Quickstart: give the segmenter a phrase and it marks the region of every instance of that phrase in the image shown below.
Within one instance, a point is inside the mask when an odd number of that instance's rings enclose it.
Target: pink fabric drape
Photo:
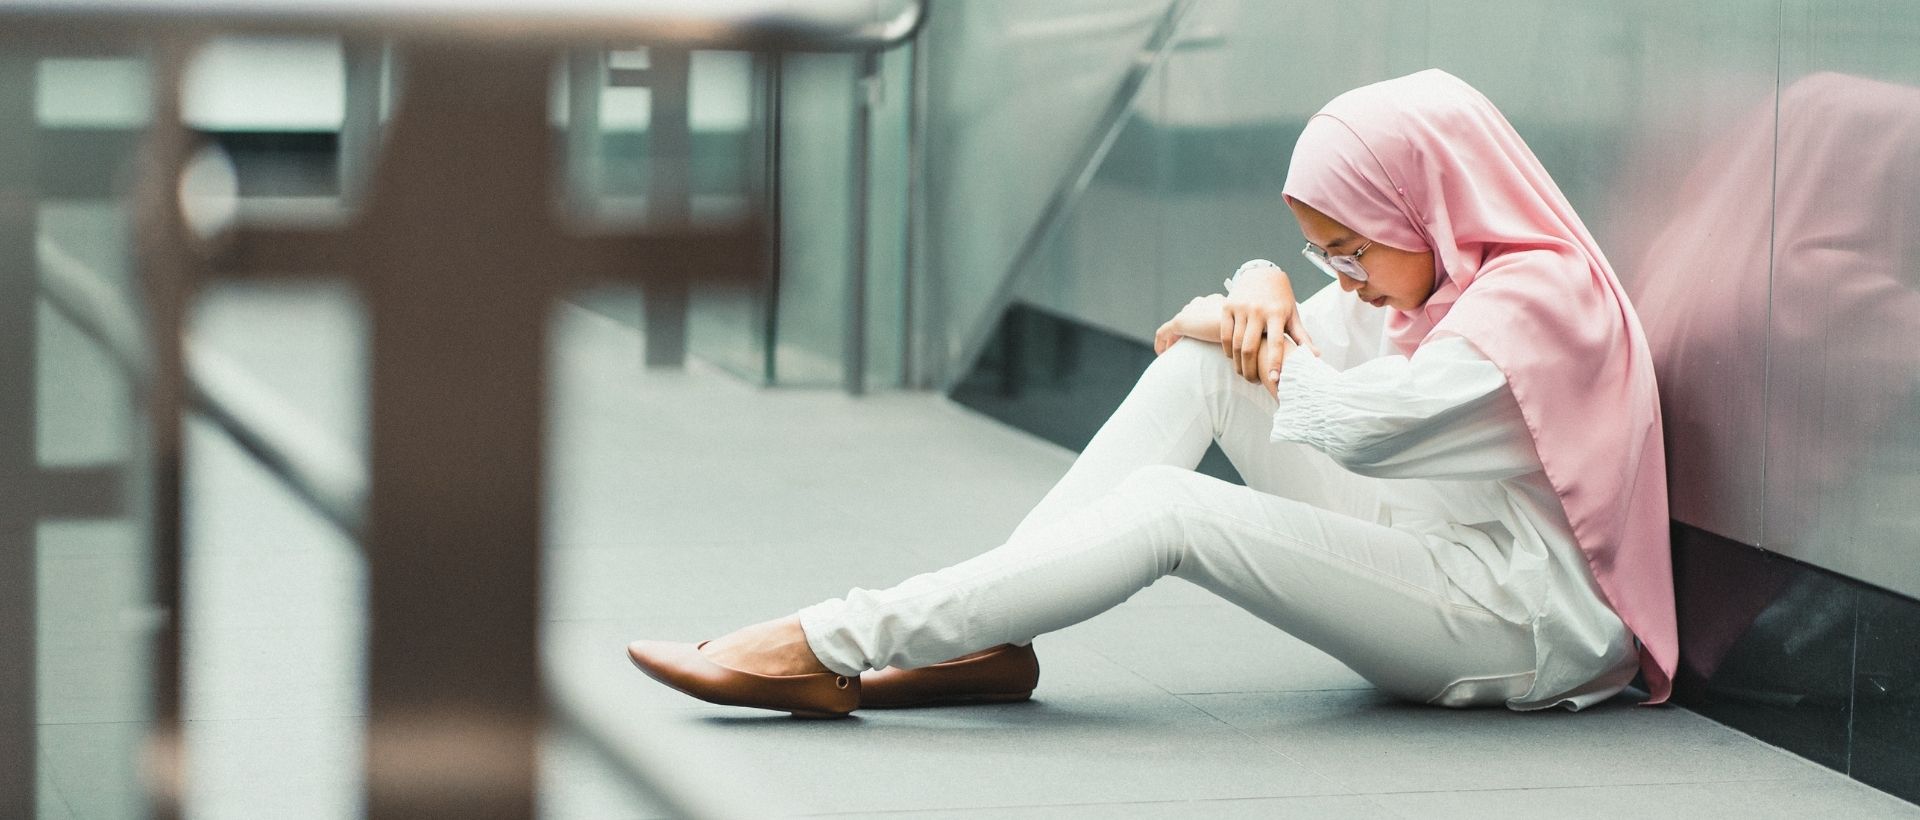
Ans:
[[[1640,664],[1654,705],[1668,700],[1678,655],[1662,430],[1653,364],[1640,322],[1602,251],[1537,158],[1496,107],[1469,84],[1441,70],[1429,70],[1344,92],[1309,120],[1294,152],[1282,195],[1301,201],[1376,242],[1409,251],[1434,251],[1436,287],[1431,299],[1413,312],[1393,310],[1386,321],[1393,342],[1406,354],[1438,332],[1464,336],[1505,373],[1578,542],[1608,602],[1640,642]]]

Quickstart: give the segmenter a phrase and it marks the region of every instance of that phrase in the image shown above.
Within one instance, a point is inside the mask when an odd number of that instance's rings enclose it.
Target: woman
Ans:
[[[1296,305],[1286,276],[1269,261],[1248,262],[1222,294],[1194,300],[1155,334],[1157,358],[1068,472],[1001,547],[881,591],[861,589],[701,644],[639,640],[628,654],[646,674],[704,700],[828,717],[864,707],[1028,697],[1038,677],[1030,640],[1103,612],[1168,573],[1193,581],[1336,657],[1391,695],[1436,705],[1582,708],[1615,695],[1641,672],[1653,704],[1667,700],[1676,652],[1661,432],[1653,372],[1640,324],[1602,253],[1539,162],[1492,103],[1457,77],[1433,69],[1346,92],[1310,119],[1295,149],[1282,195],[1310,243],[1303,253],[1341,284]],[[1247,481],[1245,488],[1191,471],[1214,439]]]

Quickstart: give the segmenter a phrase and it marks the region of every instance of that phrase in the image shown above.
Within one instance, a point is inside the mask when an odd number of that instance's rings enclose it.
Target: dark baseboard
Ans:
[[[1673,546],[1682,653],[1674,700],[1699,713],[1910,801],[1920,802],[1920,601],[1684,524],[1674,524]]]
[[[1674,701],[1693,711],[1910,801],[1920,802],[1920,602],[1678,522],[1672,532],[1682,654]],[[1155,357],[1148,345],[1028,305],[1015,305],[1002,317],[991,344],[951,395],[955,400],[1010,425],[1075,450],[1083,448]],[[1240,479],[1216,446],[1197,469],[1234,482]]]

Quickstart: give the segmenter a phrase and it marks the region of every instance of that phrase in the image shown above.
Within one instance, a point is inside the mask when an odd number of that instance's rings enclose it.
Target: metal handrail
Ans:
[[[666,43],[689,49],[868,52],[885,51],[914,37],[925,21],[924,3],[916,0],[544,0],[538,4],[515,0],[97,0],[0,0],[0,17],[10,25],[52,24],[68,31],[79,25],[110,33],[176,28],[246,32],[451,36],[465,40],[527,43],[550,40],[587,41],[601,40],[635,44]]]
[[[1180,25],[1197,0],[1173,0],[1140,50],[1099,119],[1092,135],[1076,157],[1021,244],[990,299],[982,321],[962,347],[962,353],[943,374],[942,392],[952,392],[965,377],[967,367],[984,352],[1002,315],[1007,311],[1035,256],[1055,239],[1077,207],[1092,181],[1121,134],[1148,75],[1166,60]]]
[[[367,494],[367,466],[357,453],[306,418],[300,410],[246,373],[244,369],[206,343],[190,338],[186,342],[187,398],[190,409],[209,420],[307,504],[356,544],[362,531]],[[42,275],[43,292],[49,304],[105,349],[111,359],[138,389],[145,390],[151,367],[143,351],[137,314],[127,300],[100,275],[46,237],[39,238],[36,249]]]

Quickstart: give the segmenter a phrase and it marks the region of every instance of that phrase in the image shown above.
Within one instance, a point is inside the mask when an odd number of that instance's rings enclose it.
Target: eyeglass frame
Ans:
[[[1367,281],[1369,277],[1359,260],[1361,256],[1373,244],[1370,240],[1352,254],[1332,255],[1310,242],[1301,249],[1301,254],[1328,276],[1337,280],[1340,273],[1345,273],[1348,277],[1361,282]]]

